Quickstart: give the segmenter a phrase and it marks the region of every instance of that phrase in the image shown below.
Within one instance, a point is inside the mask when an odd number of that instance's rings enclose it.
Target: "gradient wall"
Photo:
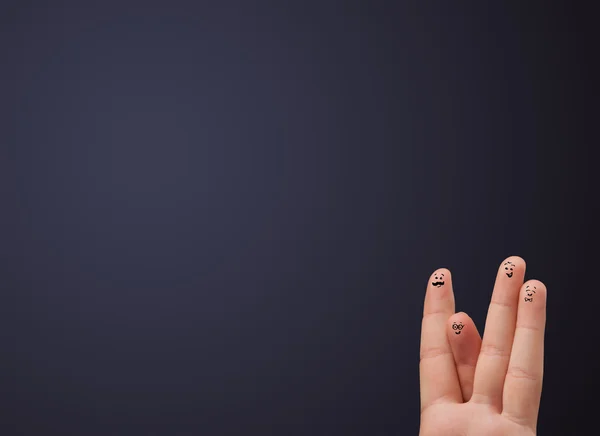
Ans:
[[[540,435],[566,435],[588,420],[599,382],[596,363],[598,195],[592,184],[597,178],[597,69],[593,66],[592,13],[566,3],[523,4],[363,2],[122,2],[3,2],[0,11],[0,193],[0,250],[2,406],[7,435],[417,435],[419,420],[418,361],[421,310],[427,278],[436,267],[452,269],[458,310],[468,312],[482,331],[496,269],[506,255],[521,255],[528,263],[527,277],[545,281],[549,291],[545,381],[539,425]]]

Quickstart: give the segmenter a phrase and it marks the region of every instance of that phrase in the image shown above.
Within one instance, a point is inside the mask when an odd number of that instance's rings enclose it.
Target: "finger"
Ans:
[[[475,373],[472,401],[491,405],[500,410],[502,405],[502,395],[505,377],[508,366],[511,349],[513,341],[516,322],[519,290],[523,282],[525,271],[525,261],[519,257],[513,256],[503,261],[499,268],[488,311],[482,343]]]
[[[544,337],[546,318],[546,310],[547,292],[544,284],[536,280],[530,280],[521,287],[519,298],[519,304],[515,335],[503,393],[503,414],[516,422],[527,425],[535,430],[542,388],[543,371]]]
[[[455,307],[450,270],[440,269],[435,271],[430,278],[425,297],[421,336],[420,367],[421,411],[437,402],[448,401],[462,401],[461,393],[453,357],[446,333],[446,323],[449,317],[454,313]]]
[[[463,401],[469,401],[473,391],[473,385],[476,365],[481,345],[481,338],[472,319],[465,312],[460,312],[450,317],[447,323],[447,335],[452,351],[459,381],[462,393]]]

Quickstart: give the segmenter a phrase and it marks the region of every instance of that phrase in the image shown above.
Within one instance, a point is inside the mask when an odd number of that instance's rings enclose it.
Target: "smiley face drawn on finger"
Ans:
[[[513,275],[513,270],[515,266],[515,264],[509,261],[508,261],[503,264],[505,271],[506,274],[510,279]]]
[[[432,283],[431,283],[434,287],[438,287],[438,288],[444,285],[445,283],[444,273],[440,273],[436,272],[435,274],[434,272],[434,277]]]
[[[538,289],[534,286],[526,285],[525,292],[526,296],[524,297],[524,301],[527,302],[533,302],[533,297],[536,292],[536,289]]]
[[[455,321],[452,325],[452,329],[454,330],[456,335],[460,335],[462,330],[464,327],[463,323],[461,322],[457,323]]]

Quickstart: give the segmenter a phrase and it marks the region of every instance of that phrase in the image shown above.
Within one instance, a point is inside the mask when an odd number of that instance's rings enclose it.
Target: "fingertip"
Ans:
[[[457,335],[461,335],[463,328],[469,323],[469,318],[460,313],[458,313],[451,316],[448,320],[449,332],[453,332]]]
[[[434,271],[431,275],[432,277],[436,275],[444,275],[444,277],[449,278],[451,277],[451,272],[449,269],[442,267],[434,270]]]
[[[458,322],[462,321],[463,322],[471,320],[471,318],[464,312],[460,312],[453,314],[449,319],[449,323],[451,323],[454,321]]]
[[[522,278],[524,276],[526,268],[526,263],[524,259],[519,256],[510,256],[503,260],[499,267],[499,274],[505,275],[509,278],[512,278],[515,273]]]
[[[525,282],[521,288],[521,292],[523,296],[525,302],[532,302],[536,299],[543,299],[545,302],[547,298],[547,289],[543,282],[539,280],[535,279],[531,279]]]
[[[442,291],[445,289],[451,289],[452,280],[451,279],[451,275],[450,271],[446,268],[437,268],[431,275],[428,281],[428,288],[436,289],[440,289]]]
[[[431,275],[428,281],[423,311],[424,316],[442,312],[448,317],[454,313],[455,309],[454,300],[454,296],[452,288],[452,283],[450,271],[446,268],[437,268]],[[445,323],[447,318],[443,319]]]
[[[537,279],[530,279],[526,282],[525,282],[523,286],[528,286],[526,285],[532,286],[536,286],[536,287],[544,292],[547,292],[547,289],[544,283],[541,281]]]
[[[466,328],[465,333],[468,335],[475,333],[479,336],[477,329],[473,320],[467,313],[463,312],[458,312],[449,317],[447,324],[447,330],[451,336],[451,338],[461,336],[461,338],[465,334],[459,335],[454,332],[461,331]],[[467,331],[470,333],[466,333]]]
[[[526,261],[521,257],[517,255],[513,255],[508,257],[502,263],[507,262],[509,261],[520,265],[524,267],[526,267]]]

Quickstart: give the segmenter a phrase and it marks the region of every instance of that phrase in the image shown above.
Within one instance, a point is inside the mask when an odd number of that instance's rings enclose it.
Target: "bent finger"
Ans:
[[[447,335],[453,354],[462,393],[463,401],[467,402],[471,397],[473,390],[473,385],[476,365],[481,345],[481,337],[472,319],[465,312],[460,312],[450,317],[447,323]]]

